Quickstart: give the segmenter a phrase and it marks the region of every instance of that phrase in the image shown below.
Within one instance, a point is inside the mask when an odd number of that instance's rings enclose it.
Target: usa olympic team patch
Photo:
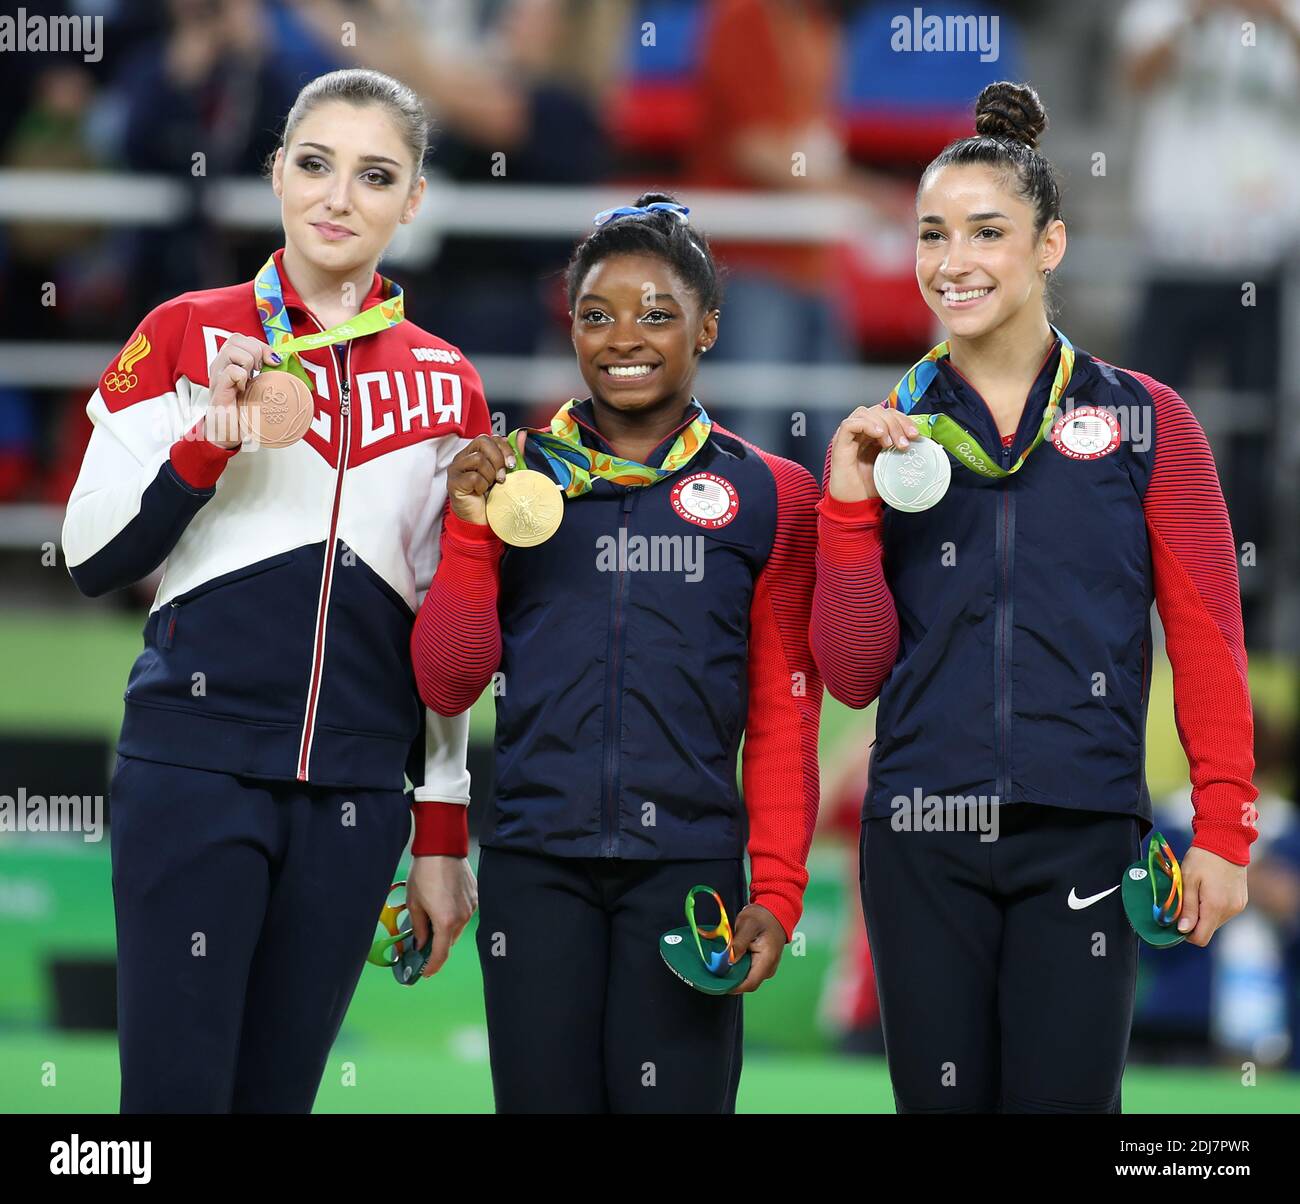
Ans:
[[[682,479],[674,485],[670,497],[672,507],[679,516],[696,525],[709,529],[718,529],[726,526],[735,518],[739,508],[738,494],[734,486],[724,478],[707,472],[697,472]]]
[[[1083,405],[1064,413],[1053,425],[1050,438],[1057,451],[1071,459],[1080,460],[1093,460],[1112,453],[1119,445],[1121,438],[1120,425],[1115,416],[1108,411],[1091,405]]]

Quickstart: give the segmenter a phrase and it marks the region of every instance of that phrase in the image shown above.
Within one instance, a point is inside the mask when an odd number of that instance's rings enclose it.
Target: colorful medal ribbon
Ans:
[[[388,935],[374,940],[366,959],[372,965],[391,968],[395,978],[401,985],[411,985],[419,980],[420,974],[427,963],[432,946],[432,934],[423,950],[417,947],[413,927],[402,928],[399,923],[399,916],[410,913],[404,899],[397,903],[384,903],[378,922]],[[407,884],[405,880],[392,884],[389,895]]]
[[[725,975],[737,960],[733,945],[733,935],[726,909],[721,898],[715,890],[705,885],[697,885],[692,887],[688,893],[685,905],[685,913],[702,961],[709,972],[715,975]],[[695,897],[698,892],[711,894],[719,909],[720,919],[716,926],[709,928],[697,927],[695,916]],[[706,952],[703,940],[723,939],[725,947],[720,950]]]
[[[1181,916],[1183,904],[1183,889],[1181,868],[1168,842],[1159,831],[1152,833],[1148,848],[1148,875],[1152,888],[1153,900],[1152,909],[1153,919],[1162,926],[1167,927],[1176,922]],[[1164,901],[1160,900],[1156,872],[1157,865],[1170,880],[1170,889]]]
[[[579,401],[570,398],[550,421],[550,433],[529,430],[527,441],[540,447],[557,482],[567,497],[575,498],[591,490],[597,477],[617,485],[634,487],[652,485],[688,464],[704,445],[710,434],[712,423],[702,406],[693,398],[692,403],[697,412],[691,423],[680,431],[660,467],[656,468],[590,448],[581,442],[578,420],[570,411]],[[518,430],[507,437],[521,468],[524,462],[517,443]]]
[[[383,299],[346,322],[321,332],[295,337],[285,306],[281,281],[272,255],[259,271],[254,282],[257,309],[267,341],[286,360],[278,369],[291,372],[302,380],[314,391],[314,381],[299,361],[296,352],[348,341],[392,327],[405,320],[402,287],[382,275]]]
[[[884,404],[911,416],[922,436],[928,436],[947,450],[969,469],[989,479],[999,479],[1017,472],[1049,432],[1059,413],[1059,402],[1069,384],[1075,360],[1075,351],[1069,339],[1053,326],[1052,330],[1060,341],[1060,360],[1045,409],[1034,439],[1009,469],[1002,468],[993,461],[970,433],[947,415],[931,414],[914,415],[910,412],[924,394],[938,372],[938,363],[950,354],[950,346],[947,339],[932,349],[908,371],[891,392]]]

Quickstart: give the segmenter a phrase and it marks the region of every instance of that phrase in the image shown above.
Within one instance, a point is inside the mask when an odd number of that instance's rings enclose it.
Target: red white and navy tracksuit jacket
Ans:
[[[1195,845],[1245,865],[1254,839],[1253,732],[1234,540],[1208,442],[1185,402],[1166,385],[1078,352],[1062,418],[1016,474],[991,483],[955,464],[950,490],[934,508],[914,515],[889,509],[878,499],[848,504],[825,494],[820,504],[817,586],[811,632],[813,651],[832,696],[856,708],[880,698],[865,816],[888,816],[896,796],[984,796],[1152,818],[1145,776],[1145,731],[1152,656],[1151,603],[1158,605],[1173,673],[1175,717],[1192,772]],[[1045,359],[1013,438],[1003,446],[988,406],[946,359],[914,413],[948,413],[1008,467],[1033,439],[1059,362],[1059,343]],[[1074,425],[1089,405],[1110,415],[1108,437],[1081,441]]]
[[[813,587],[817,485],[806,469],[749,445],[715,424],[700,451],[683,467],[650,486],[626,487],[598,479],[590,492],[567,502],[559,531],[538,548],[505,547],[489,528],[446,514],[442,560],[416,622],[412,650],[421,697],[443,715],[464,710],[498,672],[496,695],[496,785],[481,841],[484,846],[570,857],[684,860],[751,857],[751,899],[770,909],[790,936],[799,918],[818,800],[817,739],[822,688],[807,639]],[[609,452],[586,400],[572,408],[585,444]],[[529,441],[524,452],[527,466],[548,472],[538,445]],[[677,436],[673,431],[647,462],[658,467]],[[736,762],[743,734],[743,801],[737,788]],[[698,549],[699,561],[687,564],[685,548]]]
[[[330,786],[402,790],[405,774],[415,788],[416,852],[465,852],[468,716],[426,714],[417,694],[409,652],[413,618],[437,567],[446,467],[466,441],[489,428],[480,376],[458,350],[408,321],[346,344],[299,353],[314,383],[315,417],[305,439],[288,449],[220,448],[200,437],[209,397],[209,367],[226,339],[237,332],[264,341],[251,282],[181,295],[151,311],[104,374],[87,407],[94,429],[67,511],[62,542],[74,582],[93,597],[164,569],[127,688],[119,751],[127,756],[228,773]],[[282,250],[274,255],[295,336],[324,329],[304,305],[283,267]],[[376,272],[362,309],[382,299],[382,280]]]

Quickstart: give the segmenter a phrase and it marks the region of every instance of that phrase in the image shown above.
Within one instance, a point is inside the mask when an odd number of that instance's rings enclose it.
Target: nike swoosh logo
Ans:
[[[1112,887],[1097,894],[1082,899],[1077,896],[1072,886],[1067,902],[1071,910],[1076,910],[1084,909],[1120,889],[1120,884]]]

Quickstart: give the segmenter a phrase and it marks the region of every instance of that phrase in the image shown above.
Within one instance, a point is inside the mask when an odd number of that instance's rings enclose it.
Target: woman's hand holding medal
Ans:
[[[280,363],[280,358],[269,345],[251,336],[236,334],[228,338],[213,361],[209,371],[210,402],[205,418],[204,437],[210,442],[227,449],[241,445],[243,438],[239,417],[239,407],[253,374],[265,366],[274,366]]]
[[[918,436],[917,426],[907,415],[896,409],[877,405],[872,407],[860,406],[841,422],[832,441],[829,486],[830,495],[839,501],[856,502],[880,497],[874,478],[874,462],[883,449],[906,449]]]
[[[453,511],[464,521],[480,525],[487,524],[487,493],[495,485],[504,482],[508,472],[515,467],[515,453],[505,437],[480,435],[461,450],[452,461],[448,471],[448,493]],[[521,450],[525,435],[520,433]]]
[[[448,490],[453,511],[464,521],[489,525],[501,540],[516,547],[532,547],[550,538],[558,528],[563,516],[564,495],[551,477],[518,464],[515,450],[506,437],[478,436],[456,456],[448,470]],[[516,433],[519,457],[523,455],[527,431],[522,429]]]

